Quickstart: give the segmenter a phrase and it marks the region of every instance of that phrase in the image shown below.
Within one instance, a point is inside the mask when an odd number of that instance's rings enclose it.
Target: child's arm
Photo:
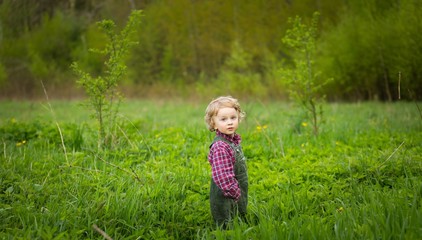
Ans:
[[[224,196],[234,199],[236,201],[240,198],[241,192],[238,183],[237,179],[235,177],[234,168],[235,158],[233,152],[231,148],[228,144],[221,141],[217,141],[219,142],[214,143],[210,150],[210,160],[212,168],[212,177],[217,186],[223,191]]]

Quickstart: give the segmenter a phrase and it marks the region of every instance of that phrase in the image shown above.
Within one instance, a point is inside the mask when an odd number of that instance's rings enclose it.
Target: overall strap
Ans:
[[[211,147],[215,142],[220,141],[224,141],[226,143],[230,145],[230,147],[234,150],[232,151],[237,151],[235,150],[236,148],[235,144],[224,138],[225,137],[219,136],[217,135],[214,139],[211,145],[210,144],[210,149]]]
[[[217,135],[214,139],[213,143],[210,145],[210,149],[214,143],[218,141],[222,141],[228,144],[232,150],[236,163],[240,162],[238,161],[243,161],[243,163],[245,159],[243,153],[242,149],[240,145],[236,145],[223,137]]]

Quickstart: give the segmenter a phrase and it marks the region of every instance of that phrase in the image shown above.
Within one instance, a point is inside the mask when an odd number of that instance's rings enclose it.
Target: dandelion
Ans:
[[[257,131],[260,132],[263,130],[267,129],[269,127],[266,125],[258,125],[256,128]]]
[[[308,123],[306,122],[302,122],[302,124],[300,124],[304,127],[307,127],[308,125]]]
[[[16,143],[17,148],[18,147],[24,145],[26,142],[26,140],[23,140],[23,141]]]

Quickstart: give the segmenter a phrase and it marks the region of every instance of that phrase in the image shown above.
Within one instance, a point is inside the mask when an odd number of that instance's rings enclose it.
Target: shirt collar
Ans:
[[[229,135],[222,133],[217,129],[216,132],[217,135],[222,137],[231,142],[237,145],[239,145],[241,141],[241,136],[236,133],[235,132],[232,136],[230,135]]]

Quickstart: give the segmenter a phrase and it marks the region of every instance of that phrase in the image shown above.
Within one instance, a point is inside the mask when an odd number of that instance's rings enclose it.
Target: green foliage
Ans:
[[[7,77],[7,71],[3,64],[1,62],[0,65],[0,87],[5,84]]]
[[[38,121],[34,121],[29,123],[17,121],[16,119],[12,118],[5,124],[0,127],[0,133],[1,139],[3,143],[12,144],[16,144],[17,147],[26,145],[33,142],[38,143],[36,142],[42,141],[52,145],[59,146],[62,144],[60,134],[56,126],[47,124],[44,122]],[[75,124],[64,124],[61,128],[62,133],[65,139],[66,139],[64,143],[67,149],[75,150],[77,151],[81,149],[84,143],[84,133],[83,127]]]
[[[121,98],[121,96],[117,89],[118,85],[122,80],[126,72],[126,66],[125,62],[129,49],[134,43],[131,38],[140,23],[141,11],[133,11],[130,16],[126,25],[118,35],[115,31],[115,25],[113,21],[109,20],[104,20],[98,23],[99,27],[104,31],[109,41],[104,50],[93,50],[108,56],[107,60],[104,62],[105,70],[104,76],[93,77],[80,69],[77,63],[72,63],[72,68],[78,75],[80,79],[77,81],[78,85],[82,86],[89,98],[87,105],[95,114],[95,118],[99,124],[98,129],[98,148],[111,147],[113,143],[113,129],[116,130],[116,119]]]
[[[35,30],[27,33],[26,37],[26,48],[29,65],[29,69],[35,78],[40,79],[49,80],[46,82],[56,81],[60,80],[60,75],[66,72],[72,60],[70,54],[72,50],[76,45],[79,39],[77,38],[81,29],[81,28],[76,21],[60,12],[57,12],[52,18],[47,15],[43,16],[42,24]],[[67,41],[63,41],[63,39],[67,39]]]
[[[333,76],[335,80],[330,84],[328,92],[343,92],[345,97],[351,99],[368,99],[395,100],[399,99],[398,86],[400,81],[401,89],[402,99],[411,99],[409,92],[421,92],[421,87],[416,83],[418,78],[422,75],[420,69],[413,66],[422,64],[419,56],[422,52],[421,46],[416,43],[422,40],[419,32],[422,26],[422,20],[420,14],[414,14],[422,8],[419,2],[405,0],[407,1],[356,1],[350,5],[338,25],[322,34],[320,56],[318,60],[319,66],[324,69],[324,75]],[[402,76],[399,81],[399,72]]]
[[[78,65],[79,67],[89,73],[93,76],[99,76],[103,72],[105,67],[103,63],[106,56],[99,54],[91,54],[93,53],[92,49],[104,49],[106,44],[108,40],[104,32],[99,29],[97,24],[90,24],[80,36],[81,44],[77,45],[73,50],[71,54],[72,59],[77,59]]]
[[[128,81],[123,84],[128,93],[136,94],[140,88],[146,93],[156,96],[191,96],[197,86],[207,89],[208,96],[198,92],[195,97],[210,98],[217,92],[220,84],[213,84],[215,79],[234,79],[241,77],[248,81],[233,81],[232,89],[241,90],[248,86],[258,86],[256,90],[252,89],[245,90],[242,94],[249,96],[253,94],[270,98],[284,98],[286,93],[273,72],[280,62],[295,58],[280,40],[289,26],[288,17],[309,16],[315,11],[322,12],[319,28],[318,49],[315,56],[315,67],[321,70],[321,79],[335,79],[323,89],[329,100],[399,100],[398,86],[401,85],[401,99],[418,99],[422,96],[421,83],[422,73],[421,67],[422,41],[420,32],[422,20],[421,15],[422,6],[418,0],[393,0],[317,1],[313,0],[291,1],[268,0],[264,1],[247,0],[243,1],[194,1],[182,0],[105,2],[91,1],[45,1],[34,4],[29,0],[16,1],[6,0],[0,3],[0,20],[1,34],[0,41],[1,61],[7,73],[0,94],[9,97],[31,96],[38,97],[44,95],[39,86],[40,78],[48,88],[53,87],[56,96],[63,96],[62,92],[75,91],[69,64],[77,59],[80,68],[96,77],[105,71],[104,56],[88,54],[88,48],[102,49],[106,41],[104,33],[93,27],[97,19],[113,19],[119,26],[124,24],[131,9],[143,9],[145,16],[142,31],[135,36],[135,40],[144,43],[133,47],[127,57]],[[227,62],[233,53],[232,44],[236,41],[249,54],[248,75],[240,76],[227,69]]]
[[[123,129],[128,139],[127,143],[100,153],[91,150],[90,144],[97,141],[95,133],[89,132],[97,123],[88,117],[77,124],[72,123],[75,119],[84,117],[87,110],[78,108],[76,103],[52,103],[63,131],[64,140],[68,147],[73,137],[77,141],[78,130],[83,135],[82,148],[76,148],[65,156],[62,152],[57,128],[42,108],[37,109],[24,102],[0,102],[1,111],[0,139],[0,238],[93,239],[103,238],[91,227],[95,224],[114,239],[352,239],[417,239],[421,234],[422,221],[421,158],[422,127],[416,107],[410,103],[394,103],[326,104],[325,134],[316,139],[290,133],[287,128],[290,124],[289,114],[297,110],[284,103],[272,102],[262,104],[252,101],[243,105],[249,117],[241,124],[239,132],[242,136],[242,146],[247,157],[250,186],[248,223],[235,221],[233,229],[224,231],[214,228],[208,202],[210,170],[206,157],[213,135],[205,128],[202,117],[205,103],[134,101],[122,104],[121,111],[130,121]],[[27,133],[28,139],[23,144],[20,133]],[[13,118],[26,120],[7,120]]]
[[[70,76],[69,66],[72,61],[71,53],[73,48],[77,45],[79,41],[78,36],[82,30],[83,26],[79,20],[58,10],[50,14],[44,13],[39,16],[39,24],[32,26],[31,30],[27,29],[15,30],[21,33],[18,35],[11,34],[8,30],[2,31],[0,43],[1,61],[6,70],[7,74],[0,85],[1,92],[7,97],[22,92],[30,96],[42,92],[40,84],[40,79],[48,87],[52,86],[56,89],[60,89],[65,85],[67,80]],[[8,28],[3,21],[1,29]],[[11,14],[8,15],[17,15],[17,13]],[[18,27],[14,25],[10,28]],[[18,25],[22,23],[15,23]]]
[[[230,95],[253,96],[258,96],[263,97],[266,93],[266,89],[262,84],[261,77],[258,73],[254,73],[251,69],[252,62],[252,58],[251,54],[244,50],[239,42],[235,41],[232,45],[231,55],[227,58],[221,72],[218,77],[218,79],[214,82],[220,89],[215,90],[217,91],[216,95]]]
[[[290,96],[304,111],[308,115],[307,119],[312,125],[314,135],[318,135],[320,125],[322,121],[322,103],[321,88],[327,83],[319,81],[319,74],[315,68],[315,55],[319,13],[315,12],[313,17],[312,22],[309,26],[303,23],[301,18],[297,15],[295,19],[290,19],[289,21],[292,25],[291,29],[287,30],[286,34],[282,39],[285,44],[294,49],[293,58],[294,65],[292,69],[285,67],[281,69],[280,73],[282,82],[286,84]]]
[[[233,53],[234,43],[238,42],[240,48],[247,50],[249,57],[248,69],[254,76],[246,76],[254,81],[262,81],[261,73],[264,71],[260,60],[265,58],[266,53],[278,54],[279,45],[274,44],[274,39],[279,37],[281,32],[280,25],[284,23],[286,16],[290,11],[287,3],[273,0],[262,2],[250,1],[236,2],[228,1],[222,2],[204,1],[194,2],[183,0],[176,0],[170,1],[166,0],[152,3],[146,10],[144,31],[139,36],[142,45],[137,46],[131,60],[133,66],[136,66],[133,73],[137,82],[143,84],[151,84],[151,82],[168,81],[169,71],[170,70],[173,82],[182,80],[185,85],[202,80],[209,84],[227,71],[227,61]],[[169,65],[169,57],[171,57],[171,65]],[[208,89],[216,85],[210,84]],[[256,91],[261,95],[263,91]],[[239,86],[235,88],[241,89],[243,87]],[[249,94],[247,89],[245,95]]]

